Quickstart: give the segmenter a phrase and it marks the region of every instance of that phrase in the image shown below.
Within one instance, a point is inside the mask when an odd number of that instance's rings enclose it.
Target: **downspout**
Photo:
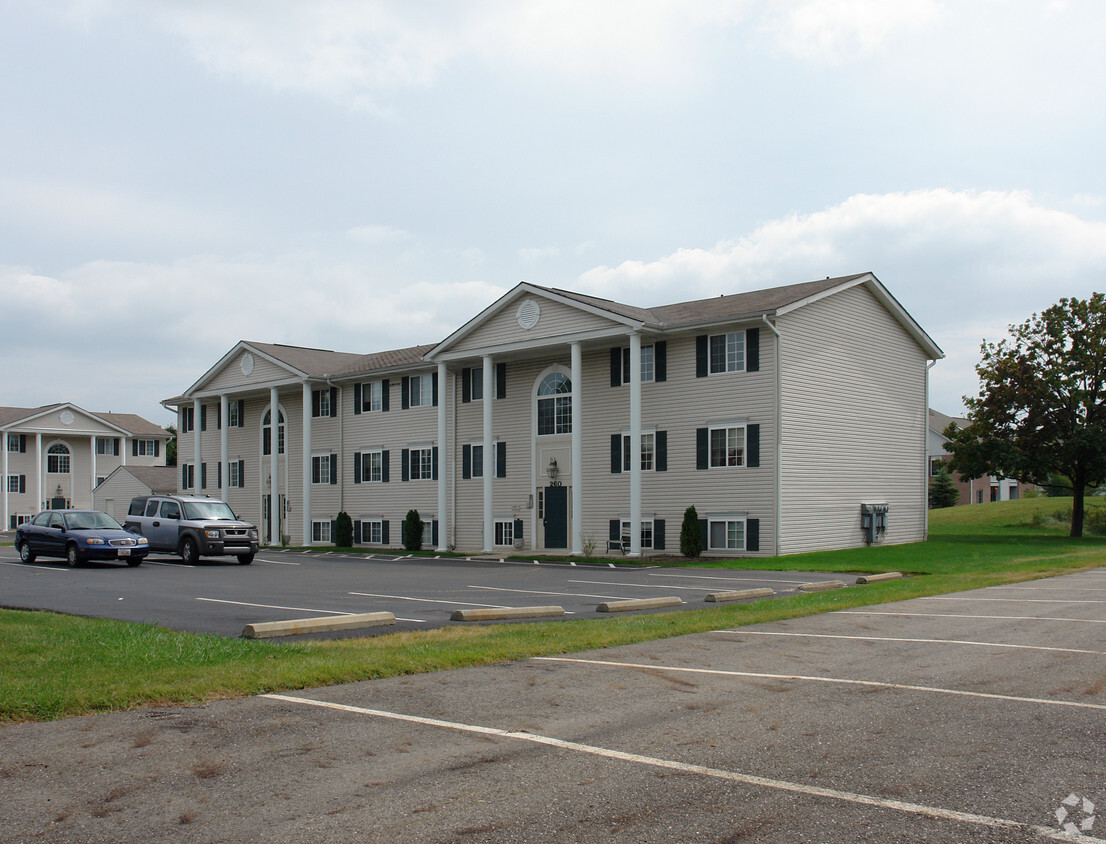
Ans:
[[[782,336],[779,330],[769,320],[767,314],[762,314],[762,321],[774,334],[776,338],[776,357],[775,366],[776,388],[776,488],[775,527],[775,556],[780,556],[781,546],[782,512],[782,380],[781,372],[782,348]]]
[[[928,439],[929,389],[929,371],[937,362],[937,358],[927,363],[925,370],[925,399],[923,433],[923,452],[922,485],[924,522],[923,523],[923,541],[928,541],[928,528],[929,524],[928,513],[929,506],[928,497],[929,475]]]

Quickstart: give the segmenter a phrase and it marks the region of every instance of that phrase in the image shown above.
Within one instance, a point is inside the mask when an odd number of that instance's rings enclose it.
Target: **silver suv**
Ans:
[[[259,535],[256,526],[238,519],[229,506],[223,501],[202,496],[171,495],[133,497],[124,525],[127,530],[144,536],[149,540],[150,551],[166,551],[179,554],[185,563],[195,564],[201,556],[235,555],[240,565],[251,564],[259,547]]]

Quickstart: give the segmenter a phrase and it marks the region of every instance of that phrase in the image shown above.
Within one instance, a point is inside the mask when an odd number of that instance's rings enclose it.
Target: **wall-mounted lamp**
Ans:
[[[559,469],[557,461],[555,457],[549,459],[551,460],[547,469],[547,474],[551,481],[555,482],[559,474]]]

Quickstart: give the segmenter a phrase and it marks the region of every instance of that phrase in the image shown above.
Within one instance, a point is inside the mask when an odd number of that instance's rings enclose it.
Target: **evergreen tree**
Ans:
[[[697,512],[695,506],[689,506],[685,512],[680,533],[680,551],[686,558],[695,558],[700,557],[703,549],[703,540]]]
[[[334,535],[333,539],[335,547],[348,548],[353,546],[353,525],[351,517],[344,511],[338,514],[335,520]]]
[[[412,552],[421,550],[423,539],[423,524],[417,510],[413,509],[408,512],[403,525],[403,542],[405,549]]]
[[[932,479],[929,489],[929,507],[934,508],[944,508],[954,506],[959,502],[960,493],[942,461],[938,469],[937,475]]]

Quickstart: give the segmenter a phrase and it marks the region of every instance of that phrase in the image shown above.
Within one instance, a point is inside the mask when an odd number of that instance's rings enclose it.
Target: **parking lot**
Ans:
[[[170,628],[232,636],[240,635],[247,624],[374,612],[392,612],[396,625],[355,631],[353,636],[451,625],[450,616],[455,610],[511,607],[562,606],[568,618],[595,617],[600,603],[644,598],[679,597],[685,609],[701,608],[708,593],[770,587],[776,594],[794,593],[803,583],[837,580],[853,583],[856,577],[810,572],[756,572],[621,565],[485,561],[402,556],[289,552],[264,549],[250,566],[238,566],[232,558],[214,558],[189,567],[176,557],[154,554],[138,568],[107,564],[68,569],[62,561],[40,558],[31,565],[20,563],[13,547],[0,548],[0,605],[156,623]]]
[[[1106,568],[1086,573],[590,652],[178,708],[164,708],[2,728],[0,841],[174,841],[654,842],[960,842],[1103,841],[1106,798],[1106,616]]]

